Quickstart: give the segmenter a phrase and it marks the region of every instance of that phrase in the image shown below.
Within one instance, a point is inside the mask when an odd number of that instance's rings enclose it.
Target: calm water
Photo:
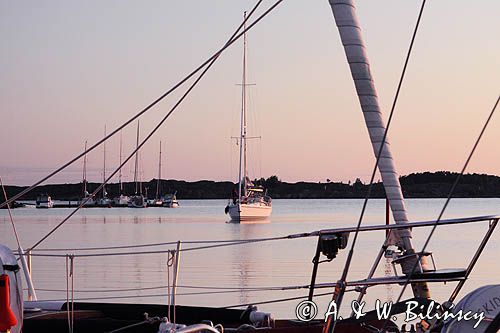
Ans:
[[[179,209],[152,208],[142,209],[115,208],[111,209],[83,209],[41,245],[39,249],[125,245],[174,241],[223,240],[271,237],[356,224],[363,200],[274,200],[272,218],[268,223],[245,224],[226,223],[228,219],[224,214],[225,200],[182,201]],[[246,288],[304,285],[309,284],[316,238],[285,240],[185,252],[181,256],[181,266],[179,275],[178,304],[212,306],[224,306],[306,295],[306,290],[280,291],[240,290]],[[75,258],[75,286],[77,299],[105,299],[110,302],[135,302],[166,303],[166,288],[153,289],[167,284],[166,254]],[[428,249],[433,251],[438,268],[466,267],[487,227],[486,223],[463,226],[450,226],[438,228]],[[69,213],[70,209],[43,210],[32,208],[23,208],[12,211],[24,248],[31,246]],[[65,258],[35,257],[33,261],[35,286],[38,290],[38,299],[66,299]],[[460,296],[480,285],[497,283],[500,270],[498,263],[500,233],[497,229]],[[365,279],[384,238],[383,231],[360,234],[349,279]],[[450,204],[446,218],[457,217],[500,214],[500,199],[456,199]],[[407,201],[410,218],[415,221],[435,219],[444,203],[442,199],[416,199]],[[321,264],[317,282],[335,282],[340,276],[347,250],[343,250],[333,262]],[[364,224],[384,224],[385,200],[371,200]],[[367,299],[369,306],[377,298],[396,300],[400,290],[399,286],[382,286],[369,289]],[[293,318],[296,301],[260,305],[259,309],[272,312],[277,317]],[[6,210],[0,212],[0,242],[15,249],[16,245]],[[453,289],[455,283],[430,285],[433,297],[443,301]],[[421,248],[430,228],[414,230],[414,242],[417,249]],[[384,259],[376,276],[392,274],[392,267]],[[199,292],[215,291],[207,287],[235,288],[230,292],[205,294]],[[318,298],[320,313],[324,311],[330,296]],[[107,289],[150,288],[138,291],[105,292]],[[348,292],[345,304],[358,295]],[[190,248],[193,244],[184,244],[182,248]],[[173,248],[166,246],[147,250]]]

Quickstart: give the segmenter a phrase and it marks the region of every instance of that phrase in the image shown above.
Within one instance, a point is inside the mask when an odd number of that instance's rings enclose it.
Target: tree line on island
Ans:
[[[262,178],[253,180],[255,185],[260,185],[267,189],[269,195],[274,199],[314,199],[343,198],[365,198],[369,185],[364,183],[358,178],[353,182],[336,182],[328,179],[323,182],[300,182],[292,183],[284,182],[275,175],[266,179]],[[414,173],[400,177],[404,196],[408,198],[439,198],[446,197],[459,173],[445,171],[435,172]],[[179,180],[160,180],[160,188],[162,193],[172,193],[176,191],[178,199],[226,199],[230,197],[233,190],[238,184],[227,181],[220,182],[205,180],[190,182]],[[455,190],[454,197],[500,197],[500,177],[492,175],[480,174],[465,174]],[[20,199],[23,200],[34,200],[39,193],[47,193],[57,200],[80,200],[82,195],[82,183],[74,184],[53,184],[40,186]],[[385,193],[382,182],[375,182],[372,189],[371,198],[385,198]],[[148,182],[144,182],[143,186],[149,198],[155,198],[157,179]],[[27,187],[21,186],[6,186],[7,197],[12,197]],[[119,184],[106,184],[107,193],[112,197],[119,194]],[[123,183],[124,193],[133,194],[135,190],[135,183]],[[87,183],[88,192],[94,191],[100,184],[95,183]]]

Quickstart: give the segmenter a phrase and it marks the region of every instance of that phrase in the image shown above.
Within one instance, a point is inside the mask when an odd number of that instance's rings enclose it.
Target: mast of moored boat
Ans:
[[[106,180],[106,139],[103,144],[103,181],[102,194],[102,198],[105,199],[106,197],[106,192],[105,188]],[[104,137],[106,137],[106,124],[104,127]]]
[[[246,156],[247,152],[246,131],[246,44],[247,46],[246,32],[244,32],[243,39],[243,56],[242,85],[242,98],[240,132],[240,150],[239,173],[239,192],[238,190],[239,203],[241,203],[241,199],[243,195],[246,195],[247,191],[247,184],[246,180],[247,176],[247,160]],[[246,10],[244,13],[244,30],[246,30]]]
[[[158,177],[156,189],[156,194],[155,199],[158,200],[159,198],[160,192],[160,188],[161,170],[161,157],[162,153],[161,148],[161,140],[160,142],[159,159]]]
[[[139,159],[138,155],[138,151],[137,149],[135,155],[135,164],[134,173],[135,191],[136,196],[139,192],[138,175],[137,176],[138,170],[138,159]],[[139,145],[139,121],[138,119],[137,126],[136,145],[136,150]]]
[[[86,169],[87,159],[87,155],[86,153],[84,154],[83,167],[83,173],[82,177],[83,189],[82,198],[84,198],[86,196],[87,190]],[[87,150],[87,140],[85,141],[84,150],[86,152]]]
[[[120,195],[123,194],[122,174],[122,169],[120,166],[119,171],[119,189]],[[120,135],[119,156],[119,165],[123,164],[122,163],[122,131],[120,131]]]

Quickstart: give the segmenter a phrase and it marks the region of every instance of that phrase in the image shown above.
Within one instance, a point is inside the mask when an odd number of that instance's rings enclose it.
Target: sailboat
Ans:
[[[106,191],[106,185],[105,187],[106,177],[106,142],[104,142],[103,145],[103,180],[102,197],[98,200],[97,201],[97,206],[102,207],[111,207],[112,200],[108,198],[108,195]],[[104,137],[106,137],[106,125],[104,128]]]
[[[119,177],[118,175],[119,183],[119,196],[115,197],[113,200],[113,206],[118,207],[124,207],[128,206],[128,201],[129,203],[130,199],[127,195],[125,195],[123,190],[122,173],[122,168],[119,168]],[[122,162],[122,133],[120,130],[120,136],[119,157],[119,163],[121,166]]]
[[[129,198],[128,207],[133,208],[146,208],[147,204],[146,199],[142,193],[142,184],[139,179],[138,175],[139,157],[139,150],[137,150],[135,154],[135,163],[134,174],[135,190],[135,194]],[[136,149],[139,145],[139,120],[137,124]]]
[[[35,204],[36,208],[52,208],[53,206],[53,202],[51,198],[48,194],[44,193],[46,194],[40,194],[37,196]]]
[[[86,175],[87,165],[87,154],[84,155],[83,164],[83,174],[82,183],[83,187],[82,192],[82,198],[81,202],[83,203],[83,207],[93,207],[96,205],[96,201],[94,197],[88,192],[87,187],[87,179]],[[85,141],[84,149],[87,150],[87,141]]]
[[[155,198],[148,200],[148,206],[157,207],[176,208],[180,206],[176,198],[176,192],[171,194],[161,195],[161,185],[162,153],[162,143],[160,140],[158,171],[158,175],[156,187],[156,191]]]
[[[161,148],[161,142],[160,140],[159,156],[158,171],[158,175],[156,187],[156,194],[154,199],[148,199],[148,206],[158,207],[162,207],[163,205],[163,201],[161,197],[160,196],[160,188],[161,180],[160,182],[161,176],[161,157],[162,153]]]
[[[239,172],[238,193],[234,192],[225,209],[225,214],[229,213],[231,220],[236,222],[254,220],[266,219],[271,215],[272,209],[271,197],[268,196],[264,188],[260,186],[255,186],[250,180],[248,173],[247,144],[248,137],[247,134],[247,109],[246,92],[247,88],[246,75],[246,65],[247,67],[246,55],[247,41],[245,32],[243,39],[243,56],[242,91],[241,124],[239,140],[240,153],[239,156]],[[246,11],[244,16],[246,19]]]
[[[289,287],[309,289],[309,296],[296,298],[309,301],[309,308],[296,308],[297,319],[274,320],[271,314],[259,311],[252,304],[246,308],[180,306],[175,301],[178,271],[180,267],[180,243],[173,249],[164,249],[167,243],[134,245],[120,248],[119,252],[110,252],[110,247],[99,249],[103,252],[89,254],[86,250],[77,254],[60,252],[59,257],[67,258],[66,301],[37,301],[29,272],[26,268],[25,253],[19,244],[19,259],[9,247],[0,245],[0,300],[2,306],[1,329],[15,333],[46,332],[168,332],[231,332],[236,333],[252,331],[263,333],[383,333],[431,332],[436,333],[494,333],[500,328],[500,309],[497,303],[500,285],[482,287],[466,295],[456,307],[462,310],[484,311],[489,314],[476,330],[471,327],[477,320],[444,319],[436,315],[449,308],[468,280],[500,219],[498,215],[451,219],[416,222],[408,222],[404,200],[388,143],[385,139],[386,127],[380,114],[379,105],[353,2],[349,0],[329,0],[349,63],[376,157],[380,159],[379,168],[395,222],[391,225],[380,224],[317,230],[268,238],[234,241],[224,240],[219,241],[212,240],[208,246],[206,240],[195,242],[200,248],[189,247],[189,251],[203,251],[216,246],[248,246],[247,242],[289,242],[279,249],[284,249],[294,240],[312,237],[317,238],[310,284]],[[174,266],[173,283],[160,287],[168,290],[168,304],[120,304],[73,301],[73,259],[81,257],[152,254],[154,246],[158,246],[156,253],[169,254],[167,277],[170,277],[170,267]],[[484,222],[486,231],[466,268],[441,270],[429,266],[422,258],[433,256],[427,251],[416,252],[411,239],[414,228],[445,227]],[[329,290],[333,301],[340,302],[347,291],[358,293],[359,303],[370,288],[383,285],[411,285],[414,297],[408,300],[417,304],[412,313],[420,315],[416,326],[406,323],[400,328],[393,319],[395,315],[405,313],[407,302],[394,303],[387,312],[386,307],[343,319],[330,314],[326,319],[314,319],[314,309],[311,305],[317,288]],[[329,263],[337,257],[339,251],[346,248],[351,234],[378,232],[388,231],[392,236],[385,239],[366,279],[348,281],[344,276],[335,283],[316,283],[318,265]],[[445,282],[456,283],[449,298],[442,303],[442,310],[433,311],[429,284]],[[379,263],[386,254],[394,266],[401,266],[402,275],[376,277]],[[23,302],[23,279],[28,283],[28,292],[35,300]],[[59,255],[42,251],[36,255],[52,259]],[[294,299],[286,298],[267,302],[289,301]],[[388,252],[388,247],[394,247],[395,251]],[[141,246],[148,250],[137,252]],[[15,196],[1,206],[15,200]],[[20,265],[25,276],[22,279]],[[127,248],[132,252],[123,252]]]

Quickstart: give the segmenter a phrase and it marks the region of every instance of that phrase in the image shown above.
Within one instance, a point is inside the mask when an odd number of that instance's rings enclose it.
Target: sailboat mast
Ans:
[[[396,224],[406,224],[408,220],[404,199],[387,137],[383,140],[386,128],[378,101],[378,97],[371,71],[370,66],[356,12],[353,0],[329,0],[349,65],[372,145],[376,159],[380,150],[380,156],[378,166],[386,193]],[[416,258],[412,242],[411,229],[401,229],[394,233],[397,239],[390,245],[397,245],[404,249],[406,259],[402,260],[402,269],[405,274],[411,274]],[[415,297],[431,298],[427,283],[413,283],[412,286]],[[425,259],[423,257],[415,272],[419,273],[427,269]]]
[[[83,167],[83,181],[82,179],[83,187],[83,192],[82,197],[85,197],[87,190],[86,170],[87,159],[87,155],[85,152],[84,156]],[[87,141],[86,139],[84,147],[84,151],[87,151]]]
[[[156,191],[156,195],[155,197],[157,201],[159,198],[160,193],[159,188],[160,188],[161,170],[161,157],[162,153],[161,148],[161,140],[160,143],[159,158],[159,162],[158,177]]]
[[[105,184],[106,180],[106,141],[104,141],[103,146],[103,183],[102,192],[103,200],[106,196]],[[106,124],[104,127],[104,137],[106,137]]]
[[[120,131],[120,135],[119,156],[119,164],[121,167],[122,161],[122,131]],[[119,171],[119,190],[120,194],[123,194],[122,176],[122,169],[120,166]]]
[[[247,153],[247,79],[246,75],[247,69],[247,63],[246,59],[247,53],[247,38],[245,32],[243,41],[244,45],[243,70],[243,110],[244,124],[243,132],[244,130],[243,144],[244,170],[243,174],[244,178],[244,195],[247,196],[247,186],[248,188],[247,180],[248,176]],[[246,12],[244,12],[244,19],[246,23]],[[246,29],[246,25],[245,23],[244,29]]]
[[[247,151],[246,140],[246,42],[247,44],[246,35],[246,31],[243,36],[243,59],[242,82],[242,104],[241,109],[240,150],[239,177],[239,190],[238,195],[241,202],[242,194],[246,196],[247,188],[246,180],[247,174],[247,162],[246,155]],[[246,10],[244,13],[244,29],[246,29]]]
[[[138,170],[138,151],[137,149],[135,156],[135,163],[134,174],[135,190],[135,194],[139,193],[138,175],[137,176]],[[138,120],[137,126],[136,145],[136,150],[139,144],[139,122]]]

